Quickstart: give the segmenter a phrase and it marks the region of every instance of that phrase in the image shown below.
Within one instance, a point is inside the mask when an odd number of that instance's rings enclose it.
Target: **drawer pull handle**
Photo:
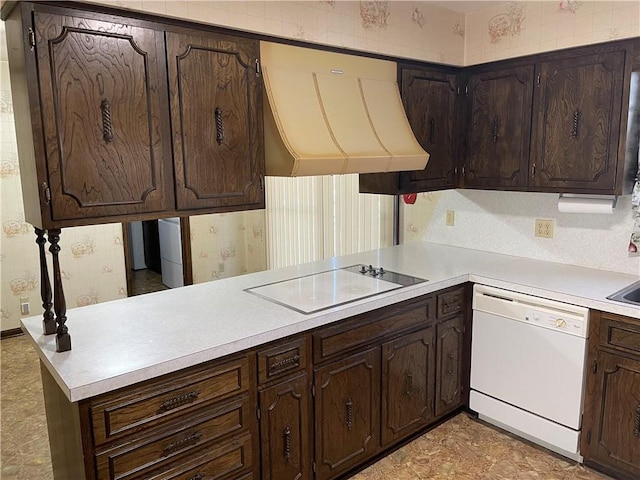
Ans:
[[[352,399],[348,399],[346,403],[346,425],[348,429],[352,429],[353,425],[353,404]]]
[[[436,119],[432,118],[429,123],[429,141],[432,145],[434,143],[435,133],[435,120]]]
[[[218,145],[221,145],[224,140],[224,131],[222,115],[222,109],[219,107],[217,107],[214,112],[215,121],[216,129],[216,141]]]
[[[112,123],[111,118],[110,103],[107,99],[103,99],[101,103],[100,107],[102,111],[103,133],[103,138],[106,143],[110,143],[113,139]]]
[[[640,404],[636,407],[635,416],[635,427],[634,434],[636,437],[640,437]]]
[[[270,365],[270,370],[275,371],[293,366],[299,366],[300,356],[296,354],[292,357],[285,358],[281,360],[275,362]]]
[[[289,426],[286,426],[286,427],[283,433],[284,446],[283,455],[286,461],[289,461],[291,457],[291,430]]]
[[[413,395],[413,378],[411,373],[407,372],[405,381],[406,385],[406,390],[405,392],[408,397],[412,397]]]
[[[188,480],[203,480],[205,477],[205,475],[199,473],[189,478]]]
[[[164,401],[160,406],[160,411],[168,411],[187,404],[194,402],[200,394],[200,391],[193,391],[186,394]]]
[[[492,124],[492,139],[493,143],[497,143],[499,130],[499,121],[497,117],[494,117]]]
[[[203,434],[199,432],[197,432],[178,441],[171,443],[167,445],[163,448],[163,453],[162,457],[169,455],[183,449],[197,444],[200,440]]]

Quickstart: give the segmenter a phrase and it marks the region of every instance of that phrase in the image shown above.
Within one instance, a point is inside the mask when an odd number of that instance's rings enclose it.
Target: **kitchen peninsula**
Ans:
[[[271,388],[256,392],[256,385],[273,386],[276,378],[297,374],[285,384],[306,391],[310,384],[311,365],[321,364],[330,354],[330,340],[350,331],[342,344],[373,347],[358,357],[364,372],[379,369],[380,348],[385,352],[396,337],[381,345],[369,345],[370,339],[357,340],[358,332],[369,335],[375,330],[367,330],[372,316],[391,319],[385,328],[407,330],[405,337],[420,336],[419,344],[429,345],[427,334],[417,328],[440,315],[449,322],[452,313],[469,311],[471,298],[460,293],[469,281],[586,307],[594,310],[640,319],[640,308],[606,299],[608,295],[638,280],[635,276],[422,242],[418,242],[281,269],[262,272],[80,308],[73,309],[74,350],[60,353],[55,351],[55,339],[42,334],[42,317],[30,317],[22,322],[41,359],[51,439],[66,430],[66,440],[52,442],[52,456],[57,479],[71,473],[89,478],[120,478],[121,472],[106,473],[125,453],[158,458],[146,459],[127,473],[127,479],[160,468],[158,460],[172,469],[153,478],[200,478],[199,465],[215,457],[226,465],[241,465],[234,473],[213,478],[260,478],[259,456],[267,451],[270,439],[263,435],[258,449],[257,415],[267,416]],[[264,285],[357,264],[381,266],[386,270],[429,280],[306,315],[244,291]],[[151,434],[144,450],[125,436],[136,432],[136,439],[145,433],[146,420],[131,424],[125,405],[136,403],[139,412],[150,408]],[[235,450],[207,439],[211,458],[202,460],[207,429],[219,430],[224,423],[232,426]],[[302,430],[313,424],[307,393],[301,410]],[[461,344],[462,357],[450,353],[463,377],[468,376],[465,346]],[[286,457],[296,428],[286,425],[281,439]],[[170,422],[157,418],[181,413],[180,431],[168,430]],[[348,398],[345,413],[348,424],[362,420]],[[199,450],[197,460],[192,452],[178,467],[173,460],[190,449]],[[415,378],[408,373],[400,389],[410,391]],[[390,399],[375,390],[374,408]],[[237,403],[221,405],[217,395],[230,396]],[[455,409],[463,405],[465,393],[453,388],[458,398]],[[143,405],[148,398],[159,402],[160,408]],[[380,445],[372,450],[375,455],[385,452],[377,438],[371,438]],[[209,403],[213,408],[196,410],[194,405]],[[114,393],[125,392],[126,399],[111,399]],[[158,448],[149,443],[162,437],[164,443]],[[337,478],[330,471],[316,477]],[[320,378],[325,368],[318,368],[313,373]],[[279,393],[274,399],[295,398]],[[466,332],[458,323],[452,331]],[[348,471],[346,467],[335,470],[341,474]],[[372,430],[379,431],[379,426],[373,421]],[[301,462],[308,466],[312,459],[306,458]],[[400,306],[390,314],[381,312]],[[59,421],[74,419],[75,425]],[[380,377],[371,382],[379,387]]]

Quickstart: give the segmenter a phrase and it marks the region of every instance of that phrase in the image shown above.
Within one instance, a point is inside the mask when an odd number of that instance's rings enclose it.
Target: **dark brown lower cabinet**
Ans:
[[[310,387],[307,373],[259,392],[261,417],[260,421],[262,476],[262,480],[294,480],[311,478],[310,420],[309,411]]]
[[[315,395],[316,480],[323,480],[332,478],[360,464],[377,452],[380,444],[379,433],[380,412],[379,408],[380,386],[380,348],[376,347],[330,364],[315,371]]]
[[[592,312],[591,318],[588,362],[589,370],[585,400],[585,408],[581,449],[586,464],[607,473],[615,478],[634,480],[640,479],[640,320],[601,312]]]
[[[414,333],[409,334],[388,342],[382,345],[382,400],[381,404],[382,412],[382,445],[386,446],[415,431],[424,426],[434,415],[435,360],[433,327],[429,327]]]
[[[436,350],[437,354],[436,369],[435,415],[439,416],[454,410],[462,404],[462,392],[464,369],[464,364],[462,360],[463,352],[464,318],[461,314],[453,318],[441,321],[436,324]]]

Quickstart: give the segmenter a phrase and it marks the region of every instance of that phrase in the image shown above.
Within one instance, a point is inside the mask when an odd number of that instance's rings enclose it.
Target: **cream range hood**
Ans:
[[[301,176],[358,173],[373,173],[424,169],[429,157],[416,140],[407,119],[401,100],[397,83],[397,65],[393,62],[266,42],[260,43],[262,70],[265,88],[264,117],[266,176]]]

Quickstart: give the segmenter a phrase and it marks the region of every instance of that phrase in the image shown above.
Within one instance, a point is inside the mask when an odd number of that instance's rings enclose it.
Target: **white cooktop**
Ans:
[[[308,314],[396,289],[401,288],[401,284],[383,280],[369,276],[342,269],[337,269],[329,271],[246,289],[246,291],[271,301],[285,306],[302,313]]]

